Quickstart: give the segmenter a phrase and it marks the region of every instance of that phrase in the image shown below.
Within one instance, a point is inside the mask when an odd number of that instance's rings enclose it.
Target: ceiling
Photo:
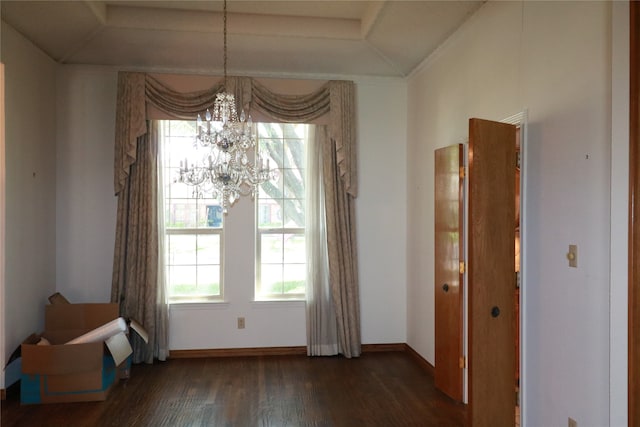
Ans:
[[[483,1],[336,1],[322,0],[256,1],[228,0],[228,74],[261,75],[345,75],[405,77],[482,5]],[[217,74],[223,70],[223,22],[221,1],[81,1],[40,1],[0,0],[1,18],[59,63],[104,65],[138,69],[176,70]]]

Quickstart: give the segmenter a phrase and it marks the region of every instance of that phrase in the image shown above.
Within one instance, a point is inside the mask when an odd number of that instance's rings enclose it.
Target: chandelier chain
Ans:
[[[223,11],[223,62],[224,78],[224,82],[225,92],[227,89],[227,0],[224,0]]]

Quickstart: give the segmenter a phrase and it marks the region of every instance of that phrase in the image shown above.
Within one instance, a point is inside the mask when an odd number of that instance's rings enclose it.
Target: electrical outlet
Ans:
[[[568,420],[568,427],[578,427],[577,421],[569,417]]]
[[[237,320],[237,328],[240,329],[244,329],[245,327],[245,318],[243,317],[238,317]]]

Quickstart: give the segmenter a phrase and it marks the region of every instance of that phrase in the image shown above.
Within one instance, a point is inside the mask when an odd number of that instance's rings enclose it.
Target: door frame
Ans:
[[[5,312],[5,230],[5,186],[6,182],[5,177],[5,67],[4,63],[0,62],[0,317],[0,366],[6,367],[5,347],[6,325]],[[2,391],[2,398],[6,397],[5,378],[5,372],[3,368],[0,374],[0,388]]]
[[[502,120],[502,122],[514,125],[520,129],[520,219],[520,268],[519,321],[519,343],[520,347],[519,356],[519,391],[520,427],[526,427],[526,406],[524,405],[526,394],[526,361],[527,357],[526,346],[527,341],[526,336],[526,303],[525,305],[527,290],[527,239],[528,233],[527,214],[527,173],[528,169],[527,164],[528,139],[527,135],[528,119],[528,109],[525,108],[520,112]]]
[[[640,168],[638,164],[640,160],[640,30],[640,5],[634,1],[630,1],[630,44],[629,55],[630,59],[629,100],[629,220],[628,273],[628,426],[634,426],[640,425]]]

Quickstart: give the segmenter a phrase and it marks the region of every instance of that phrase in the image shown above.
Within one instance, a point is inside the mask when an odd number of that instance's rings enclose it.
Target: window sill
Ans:
[[[306,301],[299,299],[270,299],[268,300],[255,300],[251,302],[251,306],[255,308],[268,308],[291,307],[306,307]]]
[[[229,302],[220,300],[194,300],[190,301],[170,301],[169,304],[171,308],[169,309],[190,310],[200,310],[223,309],[227,309],[229,305]]]

